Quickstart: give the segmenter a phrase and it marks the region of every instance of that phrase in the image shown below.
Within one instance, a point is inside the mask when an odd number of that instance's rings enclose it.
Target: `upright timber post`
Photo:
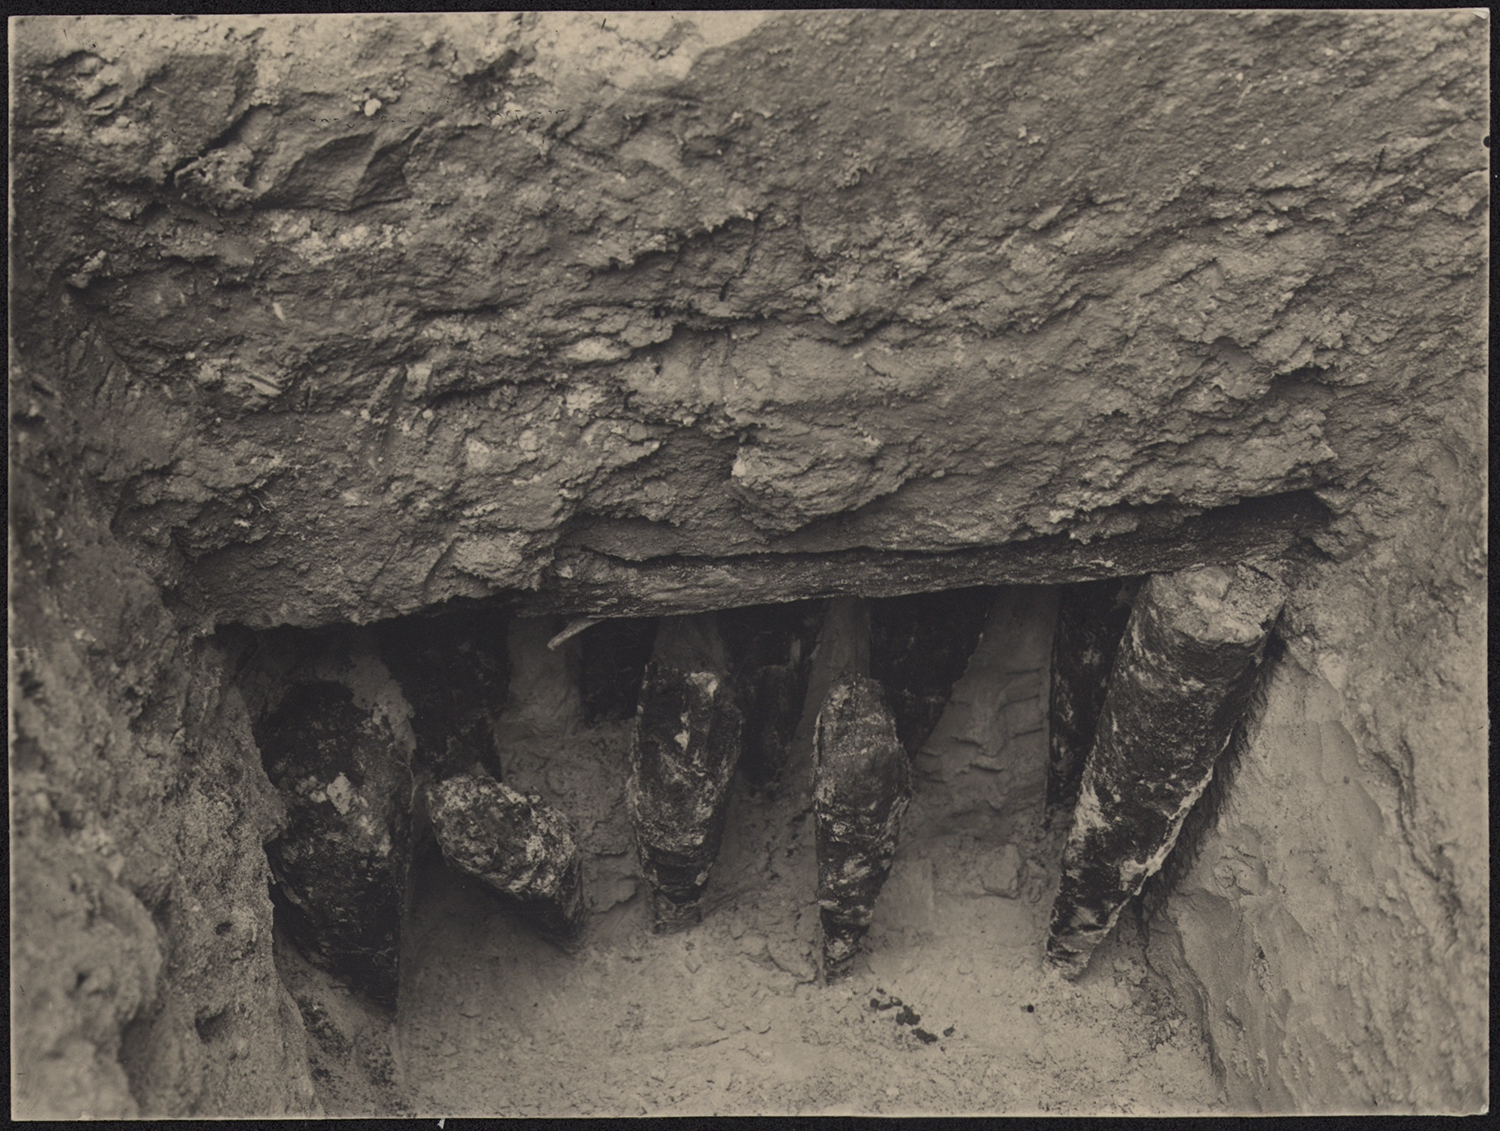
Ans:
[[[730,786],[740,753],[741,715],[734,702],[714,612],[662,618],[642,684],[631,746],[625,798],[637,841],[643,872],[653,892],[654,928],[659,934],[686,928],[701,920],[699,902],[722,840]]]
[[[1046,821],[1049,829],[1060,814],[1070,811],[1076,801],[1087,756],[1092,747],[1113,663],[1126,627],[1137,584],[1112,578],[1061,586],[1052,651],[1049,720],[1049,754],[1046,783]]]
[[[825,976],[832,978],[846,972],[871,922],[875,901],[889,874],[897,842],[900,821],[911,797],[911,767],[880,684],[867,676],[869,660],[869,612],[863,602],[851,597],[831,600],[821,646],[830,650],[836,674],[817,718],[814,741],[815,753],[814,801],[819,904],[824,937],[823,950]]]
[[[1211,779],[1215,760],[1228,744],[1249,695],[1272,628],[1286,597],[1283,584],[1264,573],[1244,565],[1232,568],[1208,567],[1150,577],[1138,595],[1111,674],[1095,742],[1084,769],[1078,802],[1063,855],[1061,884],[1052,911],[1046,961],[1069,978],[1080,976],[1094,950],[1113,927],[1124,904],[1140,890],[1147,877],[1159,869],[1175,843],[1185,817]]]
[[[729,656],[737,700],[744,716],[743,752],[740,769],[746,781],[758,788],[771,784],[787,767],[789,751],[801,718],[810,675],[812,656],[824,610],[820,602],[801,601],[786,604],[754,606],[719,611],[719,626]]]

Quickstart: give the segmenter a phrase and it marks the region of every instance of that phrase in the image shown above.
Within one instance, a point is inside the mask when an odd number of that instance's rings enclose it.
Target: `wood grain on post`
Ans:
[[[659,933],[682,929],[700,921],[699,902],[722,840],[729,791],[740,750],[741,715],[734,702],[714,612],[662,619],[641,689],[626,784],[626,804],[636,836],[643,872],[653,892],[654,928]]]
[[[868,677],[870,621],[867,605],[857,598],[840,597],[830,601],[820,646],[835,675],[817,718],[814,736],[815,764],[814,787],[815,834],[825,975],[833,978],[847,970],[872,919],[875,901],[889,874],[899,834],[899,824],[911,797],[911,767],[880,683]]]
[[[1047,962],[1072,979],[1084,972],[1091,954],[1114,926],[1122,907],[1160,867],[1173,846],[1186,815],[1205,788],[1243,710],[1269,635],[1286,596],[1283,584],[1256,570],[1240,566],[1203,568],[1149,577],[1136,601],[1112,671],[1093,749],[1088,757],[1062,863],[1062,879],[1053,909],[1047,948]]]
[[[1052,651],[1049,720],[1049,755],[1046,784],[1046,815],[1049,828],[1059,814],[1070,811],[1077,798],[1086,758],[1092,747],[1114,660],[1127,623],[1136,586],[1117,578],[1061,586]]]
[[[736,697],[744,718],[741,772],[753,787],[765,786],[777,779],[787,766],[789,750],[801,719],[823,610],[820,602],[807,601],[773,605],[762,605],[719,611],[719,626],[729,656]]]
[[[911,766],[879,683],[861,675],[846,675],[835,680],[818,717],[815,733],[816,769],[814,793],[819,906],[824,938],[824,972],[832,978],[847,969],[872,921],[875,902],[889,874],[899,834],[899,824],[911,797]]]

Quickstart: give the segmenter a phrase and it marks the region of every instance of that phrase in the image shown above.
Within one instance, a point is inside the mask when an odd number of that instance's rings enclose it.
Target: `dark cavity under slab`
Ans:
[[[807,700],[809,676],[816,655],[848,645],[823,618],[832,605],[862,610],[863,629],[854,666],[876,674],[903,752],[919,747],[963,673],[999,588],[972,587],[878,599],[807,600],[724,610],[710,614],[720,639],[703,647],[667,647],[682,670],[701,668],[728,680],[732,703],[746,716],[741,739],[740,781],[753,786],[776,780],[803,714],[820,706]],[[502,598],[483,602],[455,602],[437,610],[361,629],[275,630],[265,637],[366,638],[378,643],[379,656],[412,705],[417,748],[411,769],[424,781],[482,769],[499,779],[501,762],[495,718],[536,679],[563,681],[576,708],[581,701],[585,723],[626,718],[640,707],[648,652],[664,623],[701,622],[703,618],[608,618],[571,637],[535,671],[537,656],[504,643],[515,627],[532,623],[541,642],[564,627],[562,619],[516,620],[514,601]],[[718,836],[710,827],[687,861],[663,854],[667,838],[641,855],[657,855],[658,897],[666,899],[658,925],[689,925],[695,920]],[[1108,656],[1079,657],[1063,638],[1054,650],[1054,677],[1072,664],[1078,694],[1099,698],[1110,666]],[[278,922],[314,957],[344,948],[336,932],[314,940],[321,929],[281,894],[278,898]],[[366,901],[366,919],[399,923],[406,880],[390,875],[390,890]],[[1109,597],[1093,613],[1115,617],[1138,581],[1109,579],[1076,588]],[[377,1000],[389,1000],[390,988],[349,976]],[[431,838],[420,812],[415,812],[414,837]],[[727,758],[723,788],[726,797],[734,776],[733,758]],[[852,922],[835,925],[835,933],[859,932]],[[709,803],[722,821],[723,798]],[[356,728],[352,716],[341,724],[352,734]]]
[[[467,770],[478,762],[497,777],[499,773],[495,724],[506,700],[511,675],[506,646],[507,614],[502,607],[449,610],[381,622],[374,626],[379,655],[413,709],[411,724],[417,741],[416,761],[419,768],[439,778]]]
[[[939,592],[912,594],[870,601],[870,676],[882,685],[901,743],[909,755],[915,755],[945,710],[954,685],[961,678],[979,640],[996,595],[989,586]]]

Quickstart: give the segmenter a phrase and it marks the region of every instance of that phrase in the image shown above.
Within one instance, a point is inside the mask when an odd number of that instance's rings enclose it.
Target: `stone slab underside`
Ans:
[[[1453,394],[1461,365],[1450,338],[1474,313],[1482,237],[1483,30],[1465,13],[832,13],[714,16],[545,13],[456,16],[30,19],[17,26],[17,335],[38,420],[66,402],[90,435],[91,475],[114,496],[117,531],[153,548],[155,573],[214,620],[260,625],[374,621],[453,598],[532,590],[563,612],[670,612],[834,591],[881,593],[1002,580],[1067,579],[1223,562],[1316,542],[1336,552],[1361,531],[1354,490],[1429,421],[1418,410]],[[1297,513],[1274,531],[1246,519],[1228,545],[1198,538],[1198,515],[1239,506]]]

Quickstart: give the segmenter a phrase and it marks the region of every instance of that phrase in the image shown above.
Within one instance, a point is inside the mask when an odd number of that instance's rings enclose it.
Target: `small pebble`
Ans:
[[[886,1096],[893,1099],[899,1097],[900,1093],[899,1087],[889,1086],[884,1090]]]

